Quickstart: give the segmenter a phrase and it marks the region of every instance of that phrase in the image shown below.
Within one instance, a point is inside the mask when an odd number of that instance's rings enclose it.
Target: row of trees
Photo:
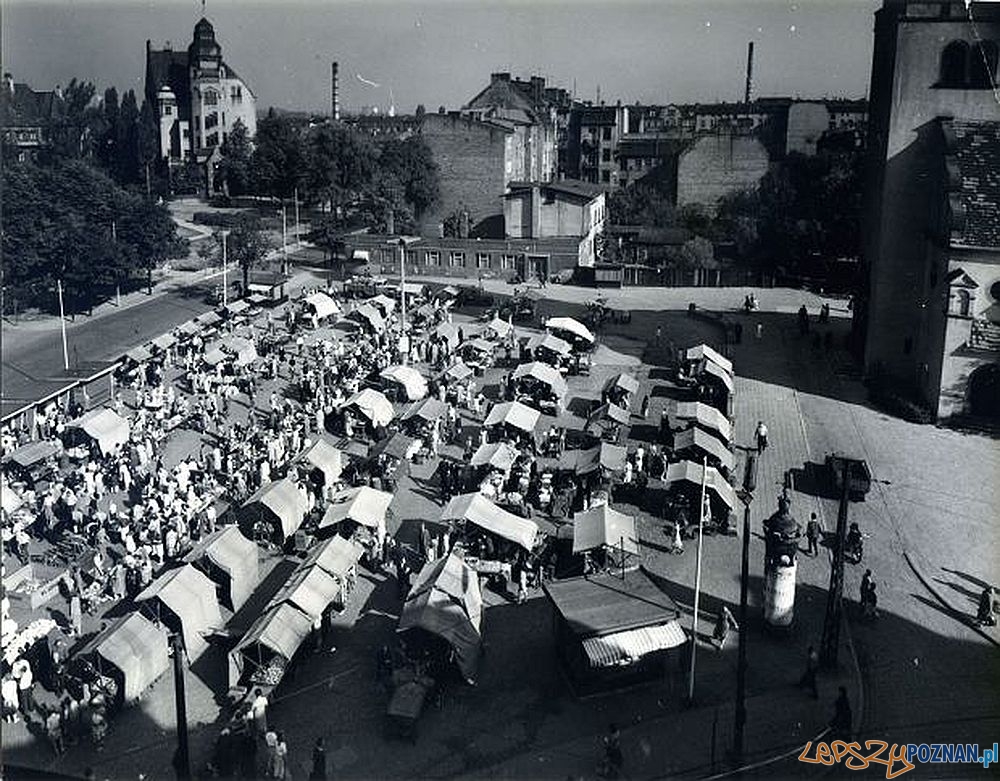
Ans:
[[[309,129],[292,117],[275,113],[273,109],[258,124],[256,137],[251,140],[245,127],[237,122],[220,149],[222,158],[215,174],[215,185],[231,196],[252,194],[287,199],[297,193],[306,204],[328,204],[333,207],[331,220],[343,219],[347,210],[358,223],[376,230],[385,230],[390,216],[397,232],[412,231],[419,217],[437,200],[439,187],[438,172],[429,148],[419,136],[376,141],[341,124],[324,124]]]
[[[4,210],[2,241],[5,307],[13,309],[34,305],[52,306],[57,281],[61,281],[71,312],[87,308],[112,294],[117,286],[127,287],[140,271],[150,283],[153,268],[182,250],[174,225],[165,207],[150,200],[141,189],[125,189],[102,171],[83,160],[55,160],[46,165],[27,163],[5,165],[2,175]]]

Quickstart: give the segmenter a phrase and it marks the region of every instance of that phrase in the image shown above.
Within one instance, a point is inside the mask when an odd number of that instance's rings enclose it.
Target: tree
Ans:
[[[252,168],[256,192],[284,199],[292,197],[295,189],[303,185],[306,178],[306,149],[302,133],[290,117],[278,115],[272,107],[266,117],[259,122],[252,159]]]
[[[262,222],[258,216],[245,212],[237,215],[233,225],[228,231],[226,239],[226,263],[232,263],[241,268],[244,292],[248,289],[250,271],[261,265],[271,247],[270,242],[263,228]],[[216,233],[214,242],[206,247],[204,254],[221,266],[222,260],[222,233]]]
[[[239,196],[250,192],[253,150],[247,128],[241,119],[237,119],[220,148],[221,159],[215,171],[214,187],[222,189],[227,196]]]

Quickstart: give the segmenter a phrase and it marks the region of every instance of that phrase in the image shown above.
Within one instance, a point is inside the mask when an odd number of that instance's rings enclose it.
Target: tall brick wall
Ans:
[[[505,146],[509,133],[474,120],[452,115],[429,114],[424,117],[421,134],[431,150],[439,170],[440,196],[437,203],[423,216],[420,228],[423,235],[436,237],[442,220],[464,205],[469,211],[473,219],[472,227],[487,218],[502,215],[502,197],[507,179],[505,169]]]
[[[769,160],[766,148],[757,137],[720,132],[702,136],[690,147],[680,154],[677,171],[677,205],[700,204],[713,208],[722,196],[756,185],[768,170]]]

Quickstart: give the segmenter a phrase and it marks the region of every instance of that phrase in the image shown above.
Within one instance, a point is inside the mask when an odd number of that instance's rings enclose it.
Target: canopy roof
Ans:
[[[665,482],[672,483],[685,481],[699,486],[701,485],[703,469],[702,465],[689,461],[683,461],[668,465],[664,478]],[[706,484],[708,490],[712,492],[732,510],[735,506],[735,494],[731,486],[714,467],[707,467]]]
[[[397,632],[403,632],[418,628],[442,638],[455,649],[458,667],[467,678],[474,678],[480,653],[481,639],[482,596],[477,575],[458,555],[453,552],[444,558],[427,563],[420,572],[404,603]]]
[[[90,411],[73,421],[67,424],[68,427],[82,430],[87,436],[96,441],[102,452],[106,454],[110,453],[119,445],[123,445],[129,441],[130,426],[128,421],[109,408],[98,408]]]
[[[184,642],[189,658],[193,658],[201,653],[207,645],[204,635],[210,628],[223,626],[214,583],[191,564],[186,564],[182,567],[163,573],[135,598],[137,604],[157,599],[180,619]]]
[[[623,631],[661,624],[679,616],[679,610],[675,602],[657,586],[644,570],[641,568],[627,572],[623,580],[620,574],[606,574],[565,579],[546,583],[543,587],[557,611],[578,638],[605,636]]]
[[[558,371],[546,363],[538,361],[531,362],[519,365],[513,374],[514,379],[529,377],[548,386],[557,398],[564,398],[569,390],[566,381]]]
[[[603,547],[608,547],[624,550],[625,553],[638,555],[639,551],[635,520],[634,516],[624,514],[605,504],[575,515],[573,523],[574,534],[573,541],[573,552],[577,553]]]
[[[305,560],[304,565],[316,565],[331,575],[337,578],[343,578],[353,566],[357,564],[363,552],[362,547],[350,540],[339,535],[335,535],[329,539],[316,544],[309,552]]]
[[[732,443],[732,427],[730,421],[717,409],[701,402],[678,402],[676,409],[676,417],[683,420],[692,418],[696,423],[719,433],[726,443]]]
[[[248,508],[256,505],[267,510],[279,522],[283,540],[294,534],[301,524],[308,509],[307,498],[294,481],[289,478],[285,478],[262,487],[246,501],[241,509],[241,513],[246,518]]]
[[[320,292],[316,292],[302,299],[304,303],[312,308],[318,319],[323,319],[337,314],[342,310],[336,301],[324,293]]]
[[[733,371],[733,365],[731,361],[706,344],[700,344],[690,348],[685,353],[687,360],[695,361],[704,359],[715,364],[731,375]]]
[[[140,345],[127,352],[124,356],[135,363],[143,363],[149,360],[152,356],[151,351],[144,345]]]
[[[401,419],[405,421],[416,417],[428,422],[432,422],[444,416],[447,411],[447,405],[439,400],[438,398],[428,397],[411,405],[402,415]]]
[[[151,345],[162,351],[165,351],[175,344],[176,344],[177,340],[171,333],[165,333],[157,337],[151,341]]]
[[[382,393],[371,388],[365,388],[354,395],[344,403],[344,407],[354,407],[374,425],[387,425],[393,418],[395,414],[392,404]]]
[[[297,460],[308,464],[315,469],[320,471],[323,475],[325,485],[331,485],[339,480],[343,470],[343,452],[323,439],[319,439],[300,455]]]
[[[504,338],[514,331],[513,327],[509,322],[502,319],[497,316],[495,316],[485,325],[484,330],[493,332],[498,338]]]
[[[529,350],[544,349],[563,356],[568,355],[573,351],[571,345],[562,339],[549,333],[533,336],[528,342],[527,346]]]
[[[237,526],[225,526],[202,538],[184,558],[185,562],[193,563],[205,558],[229,576],[229,588],[233,611],[238,611],[255,589],[259,580],[258,550],[256,544],[249,540],[242,534]]]
[[[735,461],[733,453],[718,438],[698,427],[693,426],[674,435],[673,451],[677,452],[695,448],[716,459],[729,470],[733,470]]]
[[[715,363],[707,360],[703,364],[702,371],[706,374],[719,380],[725,387],[729,394],[733,394],[735,390],[734,382],[731,373],[726,370]]]
[[[447,341],[449,345],[453,348],[458,344],[458,327],[452,323],[448,322],[441,322],[434,330],[434,335]]]
[[[534,521],[517,516],[499,507],[479,492],[460,495],[452,498],[442,513],[442,520],[465,521],[517,544],[528,551],[532,551],[538,532],[538,526]]]
[[[373,330],[380,332],[385,329],[385,320],[380,311],[370,304],[362,304],[355,309],[347,316],[357,320],[361,319],[365,320]]]
[[[609,380],[605,388],[608,389],[617,387],[631,394],[638,392],[640,386],[638,381],[633,375],[622,373]]]
[[[410,366],[398,365],[392,365],[383,370],[380,375],[383,379],[397,383],[405,390],[408,399],[412,401],[424,398],[428,392],[427,380],[417,370]]]
[[[586,326],[573,318],[567,317],[554,317],[548,319],[545,324],[546,329],[551,332],[555,331],[567,333],[581,340],[591,343],[595,343],[595,336]]]
[[[584,475],[603,468],[613,472],[619,473],[624,471],[627,454],[626,447],[603,442],[597,446],[584,450],[565,450],[560,459],[560,467],[573,469],[579,474]]]
[[[491,409],[483,425],[489,427],[501,424],[507,424],[526,432],[533,433],[541,416],[541,412],[516,401],[497,403]]]
[[[62,452],[62,444],[57,440],[43,440],[28,443],[18,448],[11,453],[8,460],[23,468],[28,468],[50,457],[57,455]]]
[[[518,456],[517,450],[506,442],[497,442],[495,443],[485,443],[479,446],[471,458],[470,465],[474,467],[487,465],[493,468],[505,471],[511,468]]]
[[[393,298],[381,293],[368,299],[367,303],[377,307],[386,315],[391,314],[395,309],[397,305],[397,301]]]
[[[134,701],[158,678],[169,668],[167,633],[139,613],[133,612],[116,620],[94,638],[80,651],[81,656],[95,653],[108,663],[120,670],[124,677],[124,698],[126,702]]]
[[[462,381],[475,374],[474,370],[461,361],[458,361],[446,370],[444,374],[450,379],[457,381]]]
[[[341,585],[329,572],[317,565],[302,564],[294,572],[286,583],[273,598],[269,606],[275,606],[285,602],[292,604],[314,620],[323,614],[327,608],[341,594]]]
[[[393,494],[375,489],[368,486],[359,486],[340,491],[332,497],[320,525],[321,529],[348,519],[371,528],[384,528],[386,514],[393,498]]]
[[[282,602],[272,606],[256,620],[234,649],[234,655],[255,644],[259,644],[288,661],[311,631],[312,621],[306,614],[288,602]]]

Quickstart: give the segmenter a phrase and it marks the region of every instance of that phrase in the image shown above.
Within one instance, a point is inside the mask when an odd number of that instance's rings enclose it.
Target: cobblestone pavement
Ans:
[[[902,555],[907,553],[928,580],[966,609],[974,578],[995,581],[997,537],[990,512],[996,505],[997,455],[992,440],[891,420],[863,405],[861,390],[844,354],[818,352],[796,335],[794,318],[765,312],[763,336],[732,348],[737,373],[736,444],[748,446],[758,418],[768,422],[772,444],[762,458],[752,516],[751,614],[758,615],[763,550],[759,522],[776,508],[776,498],[789,470],[798,470],[792,508],[803,523],[814,509],[831,529],[836,517],[835,503],[803,478],[832,449],[865,455],[879,480],[867,501],[850,509],[867,532],[866,561],[880,579],[882,617],[873,625],[858,623],[849,609],[850,631],[843,633],[839,669],[821,676],[819,701],[795,689],[807,646],[821,637],[829,571],[828,556],[800,557],[795,629],[787,637],[764,634],[756,617],[750,622],[747,760],[784,753],[820,733],[829,718],[837,685],[849,686],[862,738],[986,740],[997,719],[997,702],[986,694],[997,676],[995,648],[943,606],[923,587]],[[424,713],[416,743],[401,742],[387,735],[383,716],[387,695],[374,685],[374,651],[391,636],[400,607],[392,577],[366,572],[333,641],[335,648],[302,661],[294,678],[280,688],[271,717],[287,733],[293,777],[307,776],[311,742],[323,734],[333,777],[594,777],[600,739],[610,720],[621,724],[628,777],[704,776],[728,766],[737,645],[733,642],[720,652],[705,643],[699,650],[695,708],[683,708],[687,672],[675,667],[660,684],[584,700],[571,696],[554,657],[550,610],[540,593],[521,606],[488,591],[484,633],[488,648],[477,688],[451,686],[441,706]],[[103,777],[165,777],[172,748],[172,689],[169,677],[159,682],[140,705],[116,719],[105,753],[96,755],[84,744],[57,761],[27,733],[5,730],[4,746],[12,760],[66,772],[93,765]],[[592,395],[614,367],[661,348],[645,344],[654,323],[663,325],[665,337],[680,347],[702,338],[719,346],[716,333],[680,314],[653,313],[601,338],[613,349],[589,379],[573,378],[570,395]],[[225,715],[217,698],[223,659],[210,659],[187,675],[194,767],[202,766]],[[705,537],[701,633],[706,635],[721,604],[736,605],[739,586],[739,539]],[[663,522],[638,509],[645,564],[664,579],[689,621],[695,559],[693,543],[682,556],[666,555]],[[417,519],[435,518],[439,507],[432,471],[417,466],[402,482],[393,506],[394,530],[402,540],[412,539]],[[768,767],[780,776],[800,775],[795,758]],[[849,567],[845,593],[855,598],[859,569]],[[649,416],[655,419],[667,398],[655,394]],[[642,368],[643,393],[658,383]],[[852,668],[855,652],[862,665],[860,681]],[[179,453],[197,442],[174,443]]]

